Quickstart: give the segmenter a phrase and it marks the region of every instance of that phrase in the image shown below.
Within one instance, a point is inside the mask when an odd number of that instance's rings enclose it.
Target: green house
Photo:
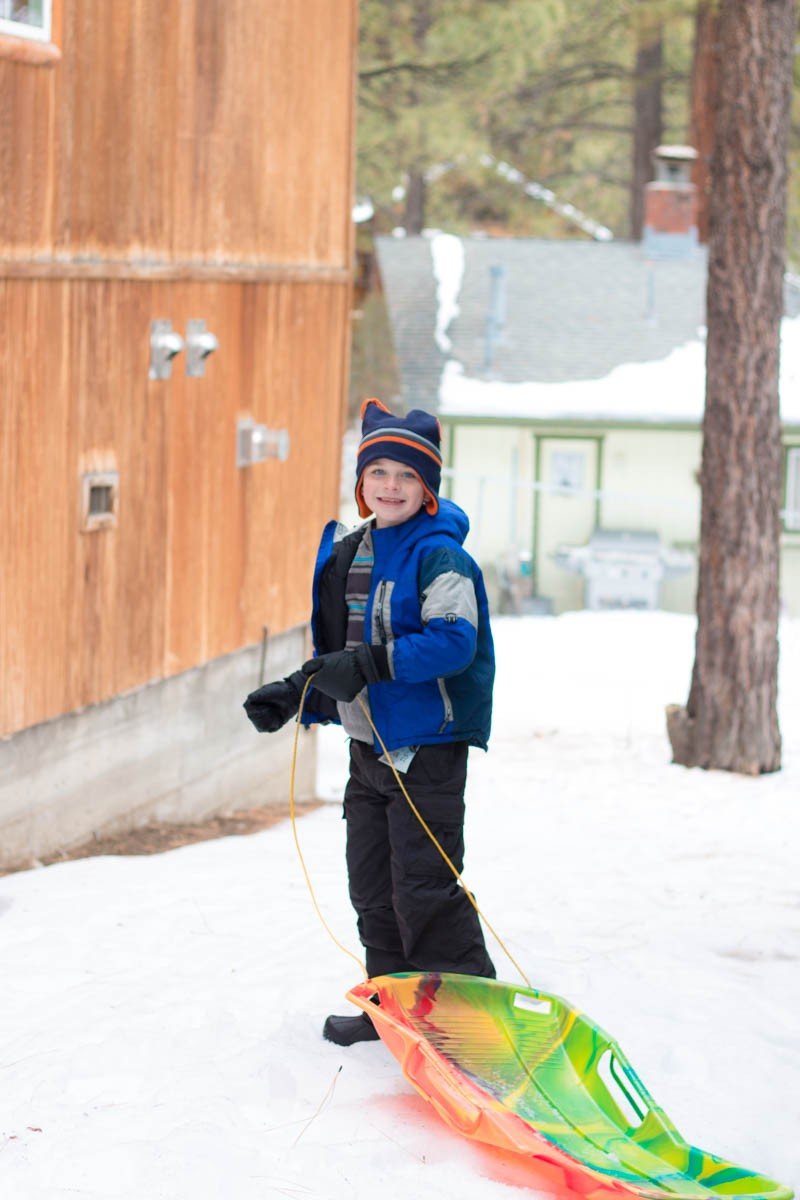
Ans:
[[[406,405],[435,408],[442,422],[448,494],[466,509],[471,519],[470,548],[486,569],[501,608],[510,586],[513,606],[557,612],[584,607],[587,597],[586,575],[567,569],[571,548],[586,547],[597,530],[619,533],[618,573],[631,568],[623,534],[647,533],[658,548],[659,606],[684,613],[694,609],[700,509],[699,474],[705,377],[704,348],[705,254],[701,251],[680,260],[648,261],[640,245],[618,242],[459,238],[437,234],[420,238],[378,238],[378,250]],[[782,603],[787,614],[800,613],[800,289],[787,279],[782,361],[781,394],[785,464],[782,551]],[[622,587],[619,603],[636,603]]]

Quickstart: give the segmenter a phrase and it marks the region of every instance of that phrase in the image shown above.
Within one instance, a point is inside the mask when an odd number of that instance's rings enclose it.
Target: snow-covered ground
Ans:
[[[332,943],[313,912],[287,823],[255,836],[199,844],[156,857],[83,860],[0,879],[0,1196],[9,1200],[218,1200],[283,1196],[306,1200],[433,1195],[471,1200],[536,1193],[535,1177],[449,1132],[406,1083],[381,1043],[343,1050],[321,1041],[320,1026],[327,1011],[345,1011],[342,995],[359,971]],[[498,671],[495,734],[489,755],[473,752],[469,771],[467,877],[488,916],[536,985],[563,994],[615,1035],[647,1085],[691,1142],[800,1186],[800,886],[797,869],[800,810],[800,622],[782,629],[782,715],[786,769],[757,781],[670,766],[663,714],[665,703],[685,700],[692,655],[693,622],[677,615],[611,613],[495,621]],[[299,832],[321,906],[337,934],[357,952],[343,869],[343,823],[333,802],[300,821]],[[320,787],[332,801],[341,793],[345,748],[337,729],[323,731]],[[513,981],[515,972],[496,950],[500,975]]]

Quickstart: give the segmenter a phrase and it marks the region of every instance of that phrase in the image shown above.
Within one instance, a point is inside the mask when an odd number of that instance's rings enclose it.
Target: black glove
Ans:
[[[388,662],[388,653],[385,646],[370,647],[365,642],[353,649],[337,651],[319,656],[303,664],[302,671],[307,675],[313,676],[313,686],[321,692],[338,701],[352,701],[361,691],[367,683],[377,683],[391,678]]]
[[[298,671],[284,679],[262,686],[249,695],[243,705],[248,718],[259,732],[276,732],[298,712],[301,695],[306,679],[303,671]]]

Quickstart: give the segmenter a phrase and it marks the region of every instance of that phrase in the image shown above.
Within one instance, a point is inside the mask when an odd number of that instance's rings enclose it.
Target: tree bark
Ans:
[[[420,234],[425,226],[426,179],[422,170],[416,168],[409,171],[406,183],[405,210],[404,222],[406,231],[410,234]]]
[[[629,210],[631,239],[639,242],[643,237],[645,185],[653,179],[653,150],[661,143],[663,127],[662,103],[663,47],[661,23],[643,10],[638,16],[637,47],[635,69],[633,155]],[[640,4],[646,4],[650,0],[640,0]]]
[[[708,241],[709,227],[710,165],[713,146],[718,93],[719,12],[712,0],[701,0],[696,15],[694,47],[690,94],[691,111],[690,116],[689,143],[699,152],[693,168],[693,180],[697,189],[698,239],[703,243]]]
[[[425,131],[423,122],[418,123],[416,138],[416,154],[419,161],[411,166],[407,172],[404,222],[406,231],[410,234],[420,234],[425,226],[425,214],[427,187],[424,170],[425,156]],[[434,16],[431,0],[415,0],[411,14],[411,29],[415,53],[421,58],[425,55],[428,34],[434,22]],[[407,111],[411,111],[419,106],[420,100],[416,86],[412,83],[409,87],[406,100]]]
[[[776,709],[778,654],[780,498],[782,469],[778,387],[780,322],[782,317],[787,189],[787,163],[795,24],[794,0],[727,0],[719,12],[719,97],[711,171],[706,402],[703,428],[701,537],[697,601],[698,623],[695,661],[687,707],[669,709],[667,723],[675,762],[755,775],[780,769],[781,745]]]

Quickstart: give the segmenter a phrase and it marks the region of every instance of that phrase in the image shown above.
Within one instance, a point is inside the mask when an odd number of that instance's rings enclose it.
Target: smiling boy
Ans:
[[[424,488],[416,472],[400,463],[387,458],[382,458],[369,465],[362,475],[362,493],[364,504],[375,514],[375,528],[381,528],[398,524],[415,515],[423,505]]]
[[[256,690],[244,704],[256,729],[273,732],[298,712],[300,693],[308,675],[313,676],[302,718],[304,724],[337,720],[350,736],[350,776],[344,793],[349,888],[370,977],[404,971],[444,971],[495,977],[475,910],[408,805],[358,700],[364,702],[398,770],[405,773],[411,798],[460,873],[463,865],[464,795],[469,745],[486,749],[490,730],[494,660],[487,601],[481,571],[462,546],[470,525],[459,506],[438,496],[441,474],[440,429],[436,417],[417,409],[400,418],[373,399],[362,407],[362,437],[358,447],[356,500],[365,524],[342,536],[334,521],[324,530],[314,573],[312,627],[315,657],[291,676]],[[344,1045],[378,1036],[366,1013],[351,1017],[329,1016],[322,1032],[327,1039]]]

